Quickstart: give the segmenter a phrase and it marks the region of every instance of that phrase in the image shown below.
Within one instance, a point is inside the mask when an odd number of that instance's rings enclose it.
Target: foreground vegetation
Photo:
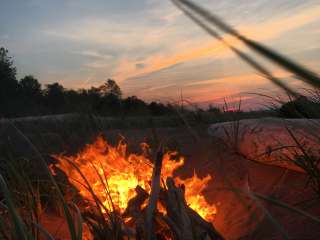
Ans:
[[[71,186],[66,187],[67,181],[58,180],[54,178],[48,167],[50,157],[38,149],[25,134],[23,128],[13,121],[7,121],[7,127],[14,130],[13,137],[21,139],[19,148],[30,149],[28,156],[19,154],[6,145],[2,145],[1,154],[0,184],[1,190],[0,239],[53,239],[52,235],[41,225],[40,216],[46,211],[61,211],[68,225],[71,239],[76,240],[83,239],[83,224],[85,220],[90,221],[95,239],[123,239],[122,230],[122,222],[118,215],[108,213],[106,218],[99,212],[95,215],[86,216],[81,213],[77,205],[82,201],[78,199],[67,200],[64,194],[66,190],[75,190]],[[74,144],[77,145],[76,139],[84,141],[104,129],[101,119],[95,118],[90,119],[94,114],[107,115],[111,113],[118,113],[129,112],[136,113],[143,109],[142,113],[148,112],[155,115],[173,113],[192,131],[192,124],[186,115],[180,113],[175,107],[154,103],[148,104],[134,97],[121,99],[121,91],[113,80],[109,80],[102,87],[79,91],[67,90],[57,83],[47,86],[43,91],[37,80],[29,76],[17,82],[15,70],[6,50],[2,48],[0,52],[0,77],[6,85],[6,91],[1,91],[1,102],[2,116],[6,117],[23,116],[33,113],[37,115],[61,113],[69,112],[76,105],[89,114],[85,116],[91,120],[85,122],[80,118],[83,128],[71,122],[77,134],[73,136],[62,127],[60,137],[62,142],[73,137]],[[242,36],[223,22],[192,3],[188,1],[174,1],[180,5],[184,3],[193,11],[200,12],[203,18],[237,37],[259,53],[302,79],[311,85],[315,92],[319,91],[320,81],[316,75],[288,59],[261,45]],[[296,117],[311,117],[318,116],[318,98],[307,99],[275,78],[263,67],[240,51],[232,47],[233,51],[269,79],[284,89],[294,100],[280,108],[280,112],[283,116]],[[304,154],[293,161],[309,176],[311,186],[320,197],[319,185],[320,180],[319,159],[313,156],[309,156],[305,148],[295,137],[294,133],[290,129],[290,134]],[[256,194],[249,191],[245,194],[254,199],[263,199],[273,204],[297,213],[320,224],[319,216],[312,215],[267,196]],[[199,121],[204,118],[205,114],[197,110],[192,116]],[[197,18],[197,23],[203,27],[212,35],[221,40],[217,34],[203,25]],[[183,8],[187,15],[193,16],[188,8]],[[99,207],[101,203],[96,201],[97,211],[101,211]],[[242,114],[238,112],[231,116],[237,117]],[[282,232],[284,238],[288,238],[285,232]],[[10,142],[13,140],[8,137],[6,141]],[[275,221],[269,214],[270,221]],[[21,102],[25,103],[24,107],[20,106]],[[93,198],[96,199],[94,192],[92,192]],[[235,124],[240,119],[236,117]],[[281,226],[277,227],[282,231]],[[309,110],[303,106],[308,106]],[[24,113],[21,109],[26,109]],[[62,148],[67,147],[62,144]]]

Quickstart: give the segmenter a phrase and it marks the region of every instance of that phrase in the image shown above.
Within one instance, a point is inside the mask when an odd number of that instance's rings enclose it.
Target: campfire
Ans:
[[[216,205],[208,203],[202,192],[213,178],[209,175],[203,178],[198,177],[196,173],[190,178],[184,179],[173,176],[174,171],[184,165],[185,160],[176,152],[165,152],[159,151],[155,161],[151,160],[150,147],[145,143],[141,144],[142,154],[127,153],[127,146],[122,140],[115,146],[109,145],[101,135],[91,144],[86,145],[84,149],[74,156],[54,155],[57,160],[57,164],[51,167],[54,174],[58,168],[66,174],[70,183],[77,189],[84,200],[88,203],[85,210],[91,211],[94,203],[98,203],[99,210],[102,214],[110,216],[110,213],[117,213],[120,217],[126,234],[135,236],[135,239],[145,239],[137,235],[146,236],[148,231],[152,231],[151,235],[157,234],[164,239],[184,239],[188,234],[194,235],[196,230],[196,235],[209,237],[204,239],[222,239],[213,227],[214,219],[217,212]],[[148,223],[147,214],[151,212],[151,229],[143,230]],[[173,192],[175,196],[173,200],[172,196]],[[154,203],[154,211],[151,207]],[[184,229],[189,225],[190,229]]]

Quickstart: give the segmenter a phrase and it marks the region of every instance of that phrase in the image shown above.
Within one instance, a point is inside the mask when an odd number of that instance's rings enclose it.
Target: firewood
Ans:
[[[165,238],[170,235],[174,237],[174,239],[179,240],[189,239],[192,240],[223,240],[223,238],[216,230],[212,224],[206,221],[196,212],[187,205],[184,195],[184,186],[176,186],[172,178],[168,178],[166,182],[167,188],[160,188],[160,192],[158,201],[163,205],[167,212],[167,216],[155,210],[152,219],[154,227],[151,233],[154,238],[151,239],[158,239]],[[137,185],[136,190],[137,195],[129,201],[128,206],[123,215],[125,217],[131,217],[133,222],[135,223],[135,239],[139,239],[143,240],[147,236],[145,226],[146,216],[145,212],[142,208],[143,203],[149,198],[149,194],[144,189]]]
[[[204,234],[205,233],[213,240],[222,240],[224,239],[218,232],[211,223],[210,223],[206,221],[195,211],[189,207],[188,206],[187,212],[188,210],[188,214],[191,219],[193,225],[198,226],[200,229],[204,230]],[[200,231],[202,230],[198,230],[198,232]]]
[[[149,240],[156,239],[155,234],[154,236],[155,230],[154,232],[153,222],[154,212],[156,208],[159,194],[160,190],[160,182],[161,170],[162,166],[163,154],[162,149],[160,149],[157,154],[156,161],[155,160],[153,171],[151,185],[151,190],[146,216],[146,239]]]
[[[184,186],[176,187],[173,178],[168,178],[166,182],[168,189],[166,190],[162,190],[160,200],[166,208],[168,217],[164,219],[175,235],[175,239],[180,240],[184,239],[193,240],[204,239],[219,240],[223,240],[223,238],[216,230],[211,223],[206,221],[196,212],[188,206],[184,196]]]
[[[135,239],[140,240],[144,239],[143,238],[144,232],[144,213],[142,210],[142,206],[149,196],[149,194],[142,188],[138,185],[135,189],[136,193],[136,196],[129,201],[127,207],[125,211],[122,215],[123,218],[127,218],[131,220],[127,223],[127,225],[131,225],[133,227],[133,231],[135,231]]]
[[[136,193],[136,196],[130,200],[129,199],[128,205],[125,211],[122,215],[124,218],[128,218],[130,217],[135,219],[138,218],[142,217],[142,213],[141,209],[143,204],[147,199],[149,196],[149,194],[142,188],[138,185],[135,189]]]
[[[145,239],[149,240],[154,239],[168,239],[168,236],[172,237],[176,240],[223,240],[223,238],[216,230],[212,224],[204,220],[199,214],[189,207],[185,199],[185,185],[176,186],[174,180],[170,177],[166,179],[166,183],[162,188],[160,184],[161,168],[163,155],[159,150],[154,166],[151,185],[151,191],[150,196],[145,190],[139,186],[136,187],[136,196],[128,202],[128,206],[122,216],[126,218],[131,218],[130,222],[134,223],[135,239]],[[158,200],[166,210],[166,214],[163,214],[157,210],[157,204]],[[142,209],[143,204],[148,198],[149,200],[148,205],[146,209]]]
[[[187,212],[188,207],[186,203],[182,189],[175,186],[174,180],[172,178],[168,178],[166,181],[167,188],[165,200],[166,202],[167,216],[171,219],[175,226],[175,231],[177,234],[176,238],[180,240],[194,240],[193,236],[192,227],[192,223],[190,218]]]

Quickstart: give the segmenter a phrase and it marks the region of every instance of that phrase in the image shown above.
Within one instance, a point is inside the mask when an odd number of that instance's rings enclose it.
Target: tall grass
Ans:
[[[18,229],[17,233],[21,235],[22,239],[32,239],[39,240],[39,231],[44,233],[44,228],[42,228],[39,222],[39,211],[38,207],[41,206],[41,201],[38,192],[34,190],[31,180],[28,176],[23,177],[24,170],[19,169],[17,170],[12,164],[7,163],[5,171],[10,170],[11,176],[16,183],[16,186],[23,188],[25,192],[23,193],[30,204],[21,207],[26,209],[26,213],[31,215],[31,221],[27,222],[29,226],[35,226],[35,228],[31,227],[31,231],[28,231],[26,224],[20,221],[22,217],[17,213],[18,209],[11,196],[12,195],[6,186],[4,178],[2,180],[2,190],[6,201],[4,207],[8,207],[11,218],[13,222],[14,229]],[[25,142],[34,152],[42,169],[48,178],[51,188],[53,188],[57,196],[62,207],[65,218],[67,222],[71,240],[78,240],[82,239],[82,218],[77,207],[73,204],[67,203],[59,186],[52,174],[45,160],[42,155],[29,139],[29,138],[22,133],[13,123],[12,126]],[[74,219],[70,210],[71,207],[76,210],[77,216],[76,218],[77,224],[74,224]]]
[[[40,200],[41,196],[40,191],[39,181],[35,180],[34,182],[30,177],[28,163],[22,159],[21,161],[15,161],[14,159],[10,159],[9,163],[7,163],[6,170],[5,174],[9,180],[10,185],[9,186],[14,195],[13,201],[17,204],[20,204],[19,208],[26,208],[26,210],[23,210],[24,220],[26,227],[31,230],[32,235],[37,239],[39,238],[39,231],[40,219],[42,212],[43,207]]]
[[[43,212],[39,186],[39,182],[32,180],[28,174],[24,172],[21,166],[17,166],[8,164],[6,168],[8,176],[6,178],[0,175],[0,186],[4,201],[0,201],[0,206],[4,209],[4,213],[0,213],[0,232],[2,239],[40,240],[40,236],[51,240],[55,238],[40,224],[40,216]],[[215,38],[222,42],[228,47],[241,59],[247,63],[257,71],[289,94],[295,97],[299,97],[299,93],[290,87],[282,80],[277,78],[264,66],[251,56],[226,42],[224,39],[213,27],[220,29],[222,31],[235,37],[244,43],[250,49],[294,75],[298,79],[310,85],[315,88],[317,93],[313,97],[318,100],[320,99],[318,92],[320,87],[320,80],[318,75],[287,57],[257,42],[246,37],[231,27],[219,18],[201,7],[188,0],[172,0],[183,12],[208,33]],[[82,230],[83,220],[88,223],[96,239],[121,239],[123,236],[123,223],[121,218],[114,208],[111,213],[96,195],[92,187],[77,165],[66,159],[70,164],[70,166],[76,169],[84,181],[84,185],[91,195],[93,200],[94,211],[86,212],[82,215],[76,205],[66,201],[58,183],[49,170],[46,162],[42,155],[30,140],[23,133],[19,128],[12,124],[17,133],[24,139],[26,144],[33,150],[38,159],[42,169],[48,177],[49,183],[47,187],[53,187],[63,209],[64,214],[72,240],[78,240],[82,239]],[[294,163],[303,169],[309,177],[309,181],[311,186],[320,197],[320,171],[318,165],[320,161],[319,159],[309,155],[302,145],[299,142],[292,131],[288,130],[290,134],[303,154],[301,157],[294,159]],[[255,200],[262,199],[276,205],[287,209],[300,215],[311,219],[317,222],[320,222],[319,218],[275,199],[257,193],[249,192],[247,195]],[[105,190],[110,199],[110,207],[113,203],[109,193],[108,184],[105,171],[102,175],[95,169],[104,186]],[[197,136],[183,114],[178,109],[177,113],[192,134],[196,139]],[[235,119],[233,127],[233,132],[234,141],[238,142],[239,124],[239,119]],[[101,122],[94,119],[97,128],[101,130],[105,128]],[[264,207],[263,209],[275,225],[279,225]],[[280,225],[279,229],[285,238],[289,237],[285,231],[284,233]],[[76,212],[76,219],[74,219],[72,211]],[[203,118],[200,114],[196,118]],[[8,183],[11,186],[9,191]],[[241,104],[239,104],[239,113],[240,109]]]
[[[308,176],[308,183],[318,196],[320,200],[320,170],[319,165],[320,161],[320,157],[309,153],[307,147],[300,143],[300,142],[297,138],[294,133],[291,129],[287,128],[287,130],[291,137],[294,141],[298,150],[303,154],[300,154],[296,153],[294,159],[289,159],[289,161],[291,161],[303,170]]]
[[[320,79],[318,75],[302,65],[266,46],[260,43],[248,38],[230,26],[214,14],[210,12],[189,0],[172,0],[172,2],[188,16],[191,20],[216,39],[220,41],[232,51],[237,56],[261,74],[279,87],[291,97],[298,98],[302,95],[295,89],[290,88],[287,83],[275,77],[265,66],[261,64],[253,57],[226,42],[222,36],[218,33],[217,29],[238,39],[246,46],[254,52],[292,74],[295,78],[308,84],[314,89],[310,90],[316,94],[311,95],[313,102],[319,103],[319,99]],[[306,172],[310,185],[320,198],[320,170],[319,165],[320,161],[319,157],[315,157],[308,154],[306,147],[301,145],[292,131],[288,129],[290,135],[296,144],[302,154],[295,159],[289,159]],[[284,208],[301,216],[306,217],[320,223],[319,218],[301,210],[268,196],[249,191],[245,194],[253,199],[262,209],[271,222],[279,229],[283,237],[287,239],[289,237],[286,232],[282,230],[281,226],[274,219],[270,212],[262,206],[258,199],[266,201],[276,206]],[[233,135],[237,136],[239,131],[239,122],[235,119],[233,126]],[[305,118],[303,111],[298,114]],[[310,109],[317,113],[318,109]],[[237,139],[235,136],[235,143]]]

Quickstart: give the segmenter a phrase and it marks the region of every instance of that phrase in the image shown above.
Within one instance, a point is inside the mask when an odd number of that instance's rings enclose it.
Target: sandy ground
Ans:
[[[266,165],[245,159],[231,152],[222,144],[213,141],[207,133],[207,127],[195,129],[193,134],[187,128],[164,128],[154,131],[150,129],[138,130],[110,130],[105,132],[106,138],[113,144],[122,136],[128,141],[130,151],[139,149],[139,143],[145,141],[152,142],[156,139],[178,150],[186,159],[186,165],[175,173],[181,176],[190,177],[195,170],[199,176],[213,175],[213,180],[204,192],[208,202],[217,204],[218,210],[214,225],[226,239],[283,239],[285,234],[292,239],[320,239],[320,226],[287,209],[278,207],[263,200],[254,199],[248,192],[250,191],[272,197],[315,215],[320,214],[319,201],[312,201],[315,197],[314,193],[306,185],[307,179],[304,174],[299,173],[274,166]],[[63,225],[58,225],[56,218],[44,220],[50,228],[65,232]],[[266,208],[272,217],[272,222],[266,214]],[[60,233],[61,240],[66,238]]]

